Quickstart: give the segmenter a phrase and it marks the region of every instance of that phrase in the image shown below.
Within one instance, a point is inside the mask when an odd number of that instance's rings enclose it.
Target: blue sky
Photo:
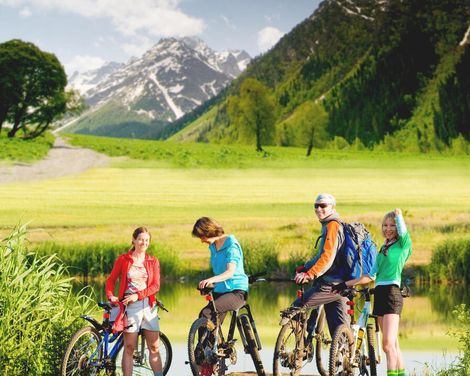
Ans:
[[[139,56],[163,37],[195,35],[206,41],[209,47],[219,51],[230,49],[245,49],[250,55],[254,56],[266,51],[283,35],[304,19],[311,15],[321,0],[62,0],[0,0],[0,43],[15,38],[32,42],[42,49],[56,54],[69,73],[75,70],[82,71],[97,67],[106,61],[126,62],[131,56]]]

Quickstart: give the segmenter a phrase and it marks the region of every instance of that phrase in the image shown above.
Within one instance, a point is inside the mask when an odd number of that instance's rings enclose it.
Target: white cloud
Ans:
[[[274,14],[270,15],[264,15],[264,19],[268,22],[270,23],[274,21],[275,20],[279,20],[281,19],[280,14]]]
[[[121,49],[129,56],[139,57],[142,55],[155,44],[151,39],[143,37],[139,37],[141,38],[136,38],[135,43],[122,43],[121,45]]]
[[[94,56],[82,55],[77,55],[71,60],[64,64],[66,71],[69,75],[76,71],[82,72],[98,68],[102,66],[105,62],[102,58]]]
[[[65,0],[0,0],[0,4],[15,7],[27,7],[50,11],[58,11],[76,14],[85,17],[110,19],[115,28],[125,35],[135,35],[142,33],[157,36],[176,36],[199,35],[205,27],[203,20],[184,14],[178,7],[180,0]]]
[[[229,18],[223,15],[220,15],[220,17],[223,21],[226,26],[231,29],[236,30],[236,26],[231,22]]]
[[[30,17],[32,15],[32,11],[27,7],[25,7],[20,10],[19,15],[24,18]]]
[[[258,37],[257,42],[260,52],[264,52],[276,44],[279,40],[284,34],[281,30],[273,27],[266,27],[258,32],[257,35]]]

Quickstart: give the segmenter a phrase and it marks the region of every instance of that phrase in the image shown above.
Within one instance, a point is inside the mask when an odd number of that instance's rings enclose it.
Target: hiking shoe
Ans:
[[[280,324],[282,326],[286,324],[295,316],[300,312],[301,308],[302,307],[299,307],[291,306],[281,311],[280,312],[281,317]]]

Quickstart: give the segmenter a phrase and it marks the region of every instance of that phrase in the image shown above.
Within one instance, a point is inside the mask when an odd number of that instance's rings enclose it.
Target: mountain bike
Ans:
[[[330,375],[354,375],[354,369],[359,369],[359,375],[377,376],[377,365],[381,360],[381,335],[378,323],[377,317],[371,313],[371,304],[370,297],[374,293],[374,289],[365,288],[361,290],[357,290],[353,288],[349,288],[342,291],[340,295],[348,297],[348,313],[351,318],[351,326],[344,324],[338,326],[333,336],[330,351],[330,358],[329,371]],[[355,319],[354,310],[355,303],[353,299],[357,295],[363,296],[365,302],[357,323]],[[368,322],[369,317],[374,319],[374,324]]]
[[[328,367],[325,359],[322,359],[322,349],[326,348],[330,345],[331,341],[328,330],[326,330],[326,318],[323,305],[316,307],[303,307],[304,289],[304,285],[299,285],[297,292],[297,297],[301,299],[302,307],[290,307],[286,310],[281,311],[281,316],[290,312],[290,316],[287,322],[283,324],[276,341],[273,360],[273,376],[281,376],[287,372],[292,376],[298,376],[308,363],[312,362],[315,355],[317,369],[321,376],[328,376]],[[287,281],[292,282],[292,279],[284,280],[278,279],[275,281]]]
[[[226,362],[228,359],[233,366],[237,361],[237,355],[235,347],[236,338],[234,338],[235,330],[235,326],[237,328],[246,354],[250,354],[254,364],[257,374],[261,376],[265,376],[265,371],[259,353],[262,348],[260,340],[249,304],[247,303],[239,309],[231,312],[231,319],[227,338],[225,339],[213,295],[213,286],[200,289],[201,295],[205,296],[207,301],[209,301],[215,314],[215,322],[204,317],[201,317],[194,321],[190,329],[188,337],[188,346],[189,364],[193,375],[198,376],[225,375],[227,368]],[[249,284],[264,280],[259,277],[265,273],[260,273],[249,277]]]
[[[122,375],[121,362],[124,336],[122,331],[115,333],[112,332],[113,323],[110,319],[112,309],[116,306],[109,302],[98,302],[98,306],[104,309],[103,320],[101,324],[92,317],[86,315],[80,316],[91,324],[78,330],[72,337],[68,344],[63,356],[60,372],[60,376],[83,375]],[[154,375],[150,366],[148,350],[146,346],[145,338],[141,329],[138,338],[138,346],[133,356],[134,364],[133,375]],[[166,375],[170,367],[172,358],[172,350],[170,342],[164,333],[160,332],[158,345],[163,368],[163,374]],[[157,301],[157,305],[162,310],[169,312],[160,301]]]

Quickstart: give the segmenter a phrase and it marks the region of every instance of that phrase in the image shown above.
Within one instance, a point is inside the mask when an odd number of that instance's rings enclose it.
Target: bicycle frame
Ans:
[[[94,326],[103,337],[97,347],[97,350],[91,355],[90,364],[99,368],[110,367],[106,363],[110,360],[116,358],[123,345],[123,332],[112,333],[112,326],[110,320],[110,314],[104,306],[105,310],[103,317],[103,323],[101,324],[92,317],[85,315],[79,316]],[[97,352],[103,349],[103,354],[101,358],[103,362],[99,364],[100,355]],[[109,349],[109,344],[114,344],[110,352]],[[98,359],[98,362],[94,363],[94,359]]]
[[[237,327],[245,350],[246,351],[248,345],[239,318],[243,315],[247,316],[252,326],[258,350],[262,349],[261,343],[254,319],[249,304],[247,303],[238,310],[231,311],[231,319],[226,342],[224,338],[220,321],[220,314],[217,310],[213,296],[212,289],[203,289],[200,293],[206,295],[206,299],[210,302],[213,311],[216,317],[216,326],[217,330],[215,331],[216,345],[216,352],[218,349],[218,343],[231,345],[234,343],[235,327]],[[246,313],[239,314],[243,309]]]
[[[265,376],[265,371],[259,353],[262,347],[250,306],[247,302],[241,307],[235,310],[230,310],[231,316],[227,339],[224,338],[221,321],[221,315],[230,312],[228,311],[223,313],[218,311],[216,301],[214,300],[213,285],[210,285],[203,288],[197,288],[208,302],[205,312],[210,311],[210,315],[203,314],[193,322],[189,331],[188,338],[188,353],[189,359],[187,362],[190,366],[193,375],[203,375],[224,374],[227,369],[226,359],[233,365],[237,363],[237,351],[235,345],[235,330],[238,329],[245,353],[250,355],[258,375]],[[249,284],[265,280],[260,278],[265,272],[252,275],[247,278]]]
[[[115,361],[124,344],[124,336],[122,331],[115,333],[112,332],[112,323],[110,320],[110,311],[112,307],[108,302],[97,304],[106,311],[103,314],[103,321],[101,324],[91,316],[85,315],[79,316],[89,322],[100,334],[102,339],[98,344],[95,352],[91,356],[89,361],[90,365],[99,369],[115,370]],[[142,363],[144,355],[142,351],[137,349],[138,353],[138,357],[134,356],[134,359]],[[168,311],[161,302],[157,300],[157,306],[168,313]],[[112,349],[109,348],[112,343]],[[101,350],[103,354],[99,354]]]
[[[366,342],[364,340],[367,325],[369,318],[373,318],[375,326],[377,352],[376,357],[376,362],[380,364],[382,356],[382,344],[377,317],[378,316],[372,315],[371,302],[370,298],[374,291],[374,289],[366,288],[358,291],[354,289],[349,290],[352,291],[347,295],[349,299],[347,303],[350,308],[348,312],[351,318],[351,328],[353,332],[355,355],[355,360],[354,364],[359,365],[359,358],[362,353],[366,353],[369,356],[367,347],[365,346]],[[365,299],[364,306],[357,321],[355,320],[354,309],[355,303],[353,300],[356,291],[362,295]],[[358,335],[362,329],[362,336]]]

